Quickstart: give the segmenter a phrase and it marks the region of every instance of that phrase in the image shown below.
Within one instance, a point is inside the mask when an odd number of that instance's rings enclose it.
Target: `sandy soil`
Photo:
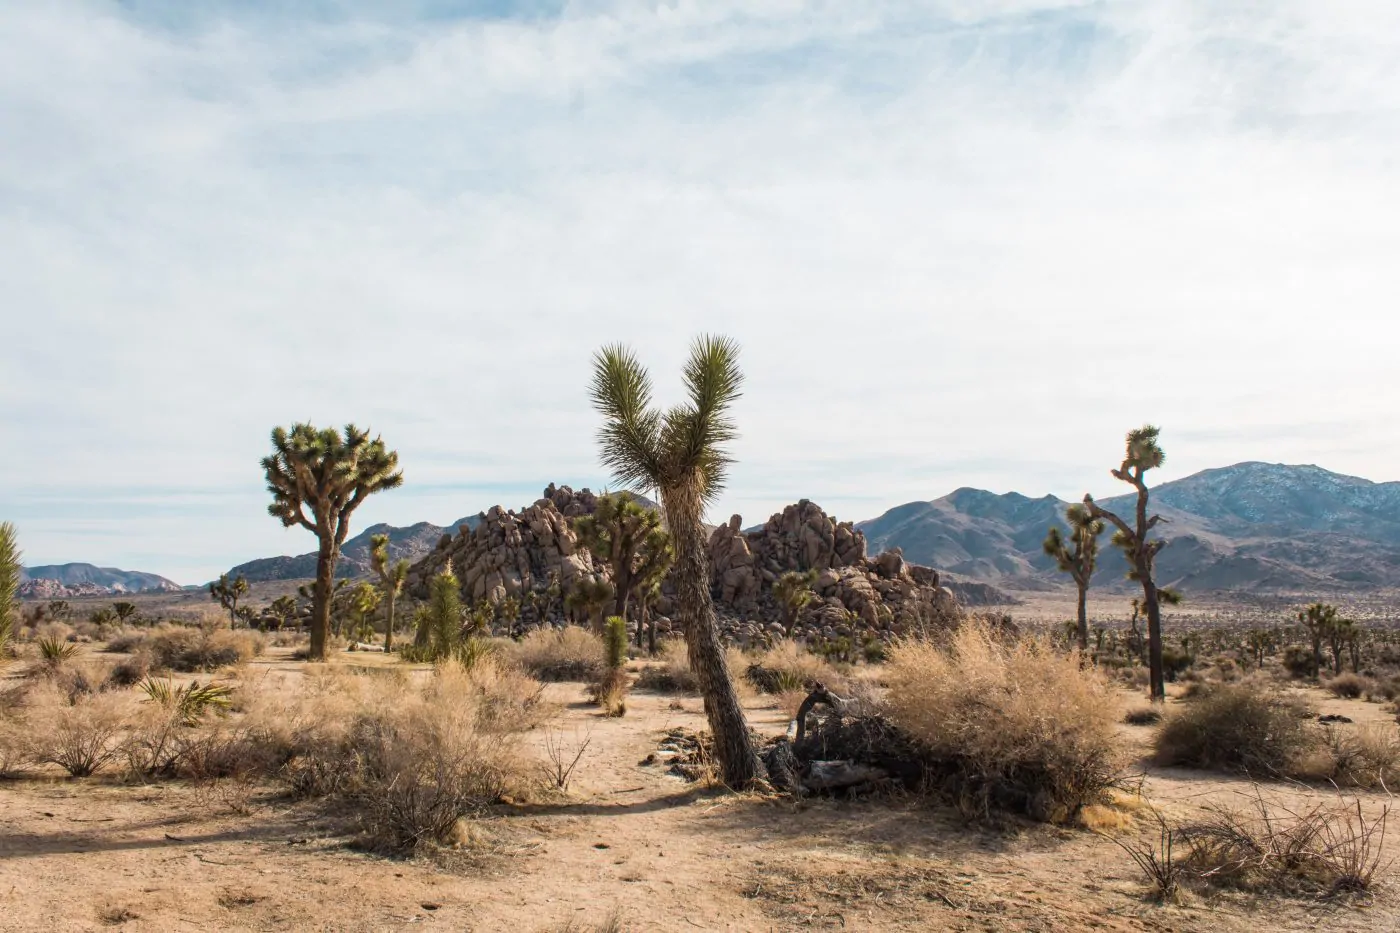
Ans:
[[[701,791],[643,762],[669,727],[701,728],[700,702],[634,692],[623,719],[604,719],[584,703],[580,684],[548,688],[565,707],[559,728],[567,745],[590,740],[567,800],[555,804],[505,806],[473,826],[476,837],[458,856],[403,862],[351,849],[338,823],[313,804],[290,804],[270,787],[202,789],[179,783],[133,786],[108,780],[32,779],[0,784],[0,931],[308,930],[373,931],[423,927],[471,931],[587,930],[617,916],[628,930],[728,930],[1207,931],[1400,930],[1400,897],[1387,888],[1361,906],[1216,895],[1163,907],[1144,902],[1137,870],[1114,844],[1087,831],[1019,823],[999,830],[966,825],[949,811],[899,800],[803,803]],[[1145,795],[1168,813],[1184,814],[1213,802],[1244,799],[1250,784],[1196,772],[1145,769]],[[300,667],[276,654],[249,667],[243,677],[295,678]],[[785,714],[761,699],[749,708],[756,728],[773,734],[785,728]],[[1316,789],[1275,787],[1268,792],[1295,806],[1329,795]],[[1143,743],[1150,730],[1124,726],[1124,733]],[[1378,813],[1384,798],[1366,794],[1364,807]],[[1345,710],[1377,715],[1376,708],[1355,702]],[[535,736],[543,762],[546,735]]]

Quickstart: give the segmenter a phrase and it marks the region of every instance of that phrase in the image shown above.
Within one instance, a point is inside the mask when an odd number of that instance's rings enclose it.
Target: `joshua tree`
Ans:
[[[283,595],[274,600],[269,607],[270,614],[277,620],[279,630],[288,626],[298,615],[298,607],[296,599],[289,595]]]
[[[310,660],[324,660],[329,632],[332,590],[335,567],[348,534],[350,516],[370,494],[399,487],[403,480],[396,452],[388,450],[381,438],[372,438],[352,424],[346,425],[343,434],[332,428],[322,430],[300,422],[289,430],[278,426],[271,433],[273,453],[261,461],[273,500],[268,512],[288,527],[298,524],[316,534],[318,541],[317,571],[313,593]]]
[[[231,581],[228,574],[222,574],[218,580],[209,584],[211,600],[219,603],[225,611],[229,613],[231,626],[236,627],[238,619],[238,602],[249,592],[249,584],[245,577],[241,575]]]
[[[1135,520],[1131,525],[1114,513],[1099,507],[1088,493],[1084,498],[1084,505],[1092,519],[1109,521],[1117,529],[1112,542],[1126,554],[1130,568],[1128,577],[1139,582],[1143,589],[1142,609],[1147,618],[1151,702],[1160,703],[1165,700],[1160,603],[1165,602],[1172,606],[1181,600],[1175,591],[1157,586],[1153,577],[1153,567],[1156,555],[1166,543],[1163,539],[1148,539],[1149,531],[1165,521],[1160,515],[1148,515],[1149,492],[1144,479],[1146,472],[1165,463],[1165,455],[1158,443],[1159,427],[1146,425],[1127,433],[1125,459],[1119,468],[1110,471],[1114,477],[1133,486],[1137,493]]]
[[[1335,625],[1338,615],[1336,608],[1327,604],[1315,603],[1298,612],[1298,619],[1308,633],[1311,644],[1314,674],[1322,669],[1323,660],[1322,651],[1324,642]]]
[[[637,593],[638,615],[637,644],[641,647],[645,629],[648,653],[655,657],[657,651],[657,637],[656,622],[653,612],[661,597],[661,582],[659,578],[639,586]]]
[[[137,606],[131,602],[123,601],[113,603],[113,610],[119,622],[124,624],[136,614],[137,610]]]
[[[652,406],[651,378],[631,351],[620,345],[606,346],[595,355],[591,399],[605,420],[599,435],[602,462],[625,487],[658,488],[676,555],[675,577],[679,615],[687,638],[689,664],[698,677],[723,782],[735,789],[750,786],[758,775],[758,760],[749,739],[747,724],[726,664],[710,591],[710,569],[703,523],[704,510],[721,492],[730,460],[725,447],[738,433],[728,411],[742,393],[737,343],[713,336],[696,339],[683,373],[690,401],[663,411]]]
[[[802,609],[806,607],[816,596],[812,588],[818,577],[816,570],[809,570],[805,572],[790,571],[781,575],[773,586],[773,594],[779,605],[782,615],[782,622],[786,636],[791,637]]]
[[[371,566],[379,578],[384,593],[386,609],[386,629],[384,646],[386,652],[392,651],[395,622],[396,600],[402,589],[411,564],[407,559],[401,559],[391,565],[389,561],[388,549],[389,539],[388,534],[376,534],[371,537]]]
[[[21,553],[18,549],[16,529],[10,522],[2,522],[0,526],[0,651],[4,650],[8,644],[13,632],[14,618],[18,611],[19,605],[17,598],[21,568]]]
[[[1077,587],[1077,639],[1081,653],[1088,653],[1087,593],[1096,565],[1099,537],[1105,529],[1104,522],[1093,517],[1084,505],[1070,505],[1066,515],[1071,537],[1067,542],[1057,526],[1051,526],[1043,545],[1045,553],[1056,560],[1059,570],[1070,575]]]
[[[516,628],[521,616],[521,602],[513,596],[506,596],[495,606],[495,616],[505,625],[507,635],[513,638],[516,634]]]
[[[613,615],[626,619],[630,598],[642,579],[653,574],[656,565],[670,565],[672,559],[669,536],[662,527],[660,514],[642,506],[624,494],[600,496],[594,514],[574,519],[573,526],[581,541],[596,558],[608,566],[615,590]]]
[[[52,600],[47,605],[47,610],[49,614],[57,620],[62,621],[71,613],[71,605],[65,600]]]
[[[431,579],[429,587],[429,601],[421,612],[419,632],[427,631],[426,644],[434,658],[445,658],[450,656],[460,639],[463,611],[460,595],[460,585],[449,560],[441,571]]]
[[[597,578],[581,580],[565,599],[564,604],[566,608],[588,620],[591,630],[598,634],[602,634],[604,614],[607,607],[615,599],[615,587],[605,579]]]
[[[349,595],[349,614],[352,625],[349,635],[356,641],[369,641],[373,636],[373,615],[378,608],[382,598],[382,593],[376,586],[368,581],[362,581],[354,586]]]

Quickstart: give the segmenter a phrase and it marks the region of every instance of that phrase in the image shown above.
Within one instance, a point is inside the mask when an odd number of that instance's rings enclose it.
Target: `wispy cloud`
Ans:
[[[0,14],[0,264],[8,339],[0,349],[1,432],[18,455],[0,463],[0,512],[19,513],[32,559],[86,559],[205,577],[236,559],[305,546],[266,516],[257,465],[273,423],[368,422],[402,452],[410,484],[365,506],[363,521],[445,519],[506,499],[538,477],[602,486],[584,393],[590,350],[607,339],[632,340],[669,390],[689,336],[714,329],[741,339],[749,379],[731,501],[751,522],[803,495],[852,517],[968,484],[1068,495],[1112,488],[1105,476],[1127,426],[1162,422],[1175,474],[1243,459],[1304,460],[1388,480],[1396,460],[1394,344],[1400,190],[1400,7],[1363,2],[1249,4],[1021,2],[454,4],[317,4],[315,16],[278,4],[83,3],[12,5]],[[55,487],[89,505],[92,521],[119,521],[124,535],[89,534],[45,503]],[[146,521],[132,506],[130,489],[173,503]],[[218,505],[178,492],[219,489]]]

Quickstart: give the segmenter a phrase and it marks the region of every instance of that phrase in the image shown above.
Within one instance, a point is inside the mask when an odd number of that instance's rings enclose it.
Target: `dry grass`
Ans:
[[[1262,777],[1281,777],[1291,773],[1317,741],[1306,722],[1312,713],[1299,701],[1255,684],[1217,686],[1183,705],[1164,721],[1155,739],[1156,759],[1162,764],[1250,774]]]
[[[684,640],[668,639],[659,644],[659,660],[644,667],[636,681],[636,688],[668,694],[683,694],[694,695],[699,693],[699,682],[689,666]],[[730,672],[737,676],[742,669]]]
[[[601,638],[578,626],[567,626],[560,629],[538,629],[530,633],[520,641],[507,643],[504,648],[506,656],[538,679],[544,681],[572,681],[589,682],[599,677],[605,666],[604,647]]]
[[[1301,779],[1329,783],[1341,786],[1383,790],[1388,793],[1400,788],[1400,729],[1391,724],[1375,723],[1356,726],[1327,726],[1318,731],[1315,746],[1296,763],[1290,775]]]
[[[1046,641],[1031,638],[1009,641],[979,623],[962,625],[943,645],[915,639],[892,646],[886,703],[892,721],[927,749],[936,769],[946,771],[945,789],[955,793],[966,812],[985,814],[993,807],[1023,811],[1039,819],[1067,821],[1086,805],[1102,801],[1108,788],[1118,780],[1125,758],[1116,731],[1117,712],[1111,688],[1094,670],[1081,668],[1077,655],[1059,653]]]
[[[794,641],[784,641],[744,666],[731,671],[737,677],[742,670],[744,679],[754,688],[763,693],[779,695],[793,691],[810,689],[812,684],[821,683],[836,693],[844,694],[849,685],[846,677],[828,662]]]
[[[72,694],[63,685],[51,680],[36,685],[28,694],[22,725],[28,740],[27,758],[36,763],[58,765],[74,777],[87,777],[120,756],[127,725],[136,713],[135,696],[125,692],[87,692]]]
[[[1376,685],[1370,679],[1354,673],[1349,672],[1337,675],[1326,682],[1325,686],[1328,691],[1339,698],[1356,699],[1376,691]]]

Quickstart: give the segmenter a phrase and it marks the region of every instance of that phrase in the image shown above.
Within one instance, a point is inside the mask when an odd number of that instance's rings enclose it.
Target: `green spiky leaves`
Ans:
[[[708,335],[695,339],[682,375],[690,400],[663,411],[653,408],[651,377],[631,350],[619,344],[602,347],[595,355],[591,399],[605,421],[598,436],[602,462],[620,483],[630,486],[693,489],[703,504],[712,504],[723,489],[731,461],[726,448],[738,435],[729,411],[742,392],[743,377],[738,365],[739,346],[730,338]]]
[[[345,426],[343,435],[334,428],[318,429],[308,423],[296,423],[290,431],[279,426],[271,434],[273,453],[261,461],[273,501],[267,509],[287,527],[299,524],[319,534],[334,533],[338,543],[343,543],[348,516],[370,494],[400,486],[403,480],[396,452],[389,451],[380,437],[371,438],[352,423]]]

